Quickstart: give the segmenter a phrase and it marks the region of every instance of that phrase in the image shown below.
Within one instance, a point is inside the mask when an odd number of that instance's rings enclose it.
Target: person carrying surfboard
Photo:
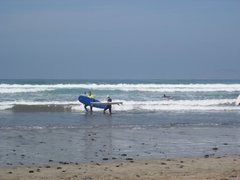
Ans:
[[[106,110],[109,110],[109,113],[111,116],[112,112],[111,110],[112,106],[113,105],[109,104],[105,107],[104,112],[105,115]],[[112,100],[110,96],[108,94],[107,98],[107,102],[112,102]]]
[[[88,97],[94,99],[94,96],[90,90],[88,93]]]
[[[94,99],[94,96],[91,91],[88,91],[88,93],[87,97],[92,98],[90,99]],[[85,110],[88,112],[87,105],[84,105]],[[90,110],[92,113],[92,106],[90,104]]]

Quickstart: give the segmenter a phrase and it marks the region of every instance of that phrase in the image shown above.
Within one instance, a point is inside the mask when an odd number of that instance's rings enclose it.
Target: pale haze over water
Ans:
[[[14,0],[10,1],[0,1],[0,77],[4,79],[32,78],[69,79],[94,79],[98,78],[125,79],[174,79],[178,78],[185,79],[238,79],[240,75],[239,69],[240,63],[239,59],[240,55],[240,1],[234,0],[223,0],[217,1],[213,0],[193,1],[195,0],[169,1],[162,0],[158,1],[110,1],[106,0],[100,1],[78,1],[74,0],[68,1],[64,0],[36,1],[27,0],[21,1]]]

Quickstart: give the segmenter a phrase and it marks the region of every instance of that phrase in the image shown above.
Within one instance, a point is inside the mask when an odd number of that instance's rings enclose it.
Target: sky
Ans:
[[[240,0],[235,0],[38,0],[0,0],[0,79],[240,79]]]

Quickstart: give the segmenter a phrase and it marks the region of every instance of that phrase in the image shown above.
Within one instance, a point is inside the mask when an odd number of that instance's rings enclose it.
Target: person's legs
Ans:
[[[105,115],[106,110],[109,110],[110,115],[112,113],[111,110],[111,106],[109,104],[104,110],[103,114],[104,113]]]
[[[110,105],[109,109],[109,113],[112,114],[111,107]]]
[[[84,107],[86,111],[87,113],[88,111],[87,106],[85,104]]]
[[[108,107],[107,105],[104,109],[103,113],[105,114],[105,113],[108,108]]]

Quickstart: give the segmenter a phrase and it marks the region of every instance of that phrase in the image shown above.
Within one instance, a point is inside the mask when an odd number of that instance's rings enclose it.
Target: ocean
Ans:
[[[240,107],[235,105],[236,99],[240,93],[240,80],[29,80],[0,80],[0,166],[55,163],[64,162],[71,163],[92,162],[106,160],[124,160],[125,156],[135,159],[154,159],[196,156],[217,156],[240,153]],[[103,114],[103,109],[93,109],[93,113],[86,113],[82,104],[78,102],[78,96],[91,90],[95,98],[104,102],[109,94],[114,101],[122,101],[124,105],[113,105],[113,115]],[[163,98],[164,93],[170,98]]]
[[[78,101],[78,96],[90,90],[91,90],[97,99],[102,100],[106,100],[107,95],[110,95],[114,101],[121,101],[125,104],[122,106],[115,106],[113,111],[126,113],[141,112],[183,111],[237,111],[240,109],[235,106],[235,101],[240,92],[240,81],[234,80],[0,80],[0,111],[55,111],[60,112],[64,111],[81,112],[84,110]],[[172,98],[163,98],[164,93]]]

